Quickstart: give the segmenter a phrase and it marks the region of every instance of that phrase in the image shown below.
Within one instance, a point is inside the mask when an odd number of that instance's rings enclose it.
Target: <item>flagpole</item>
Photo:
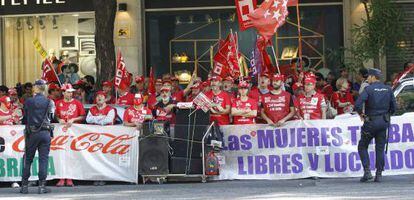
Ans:
[[[47,57],[46,60],[48,63],[50,67],[53,71],[55,75],[57,78],[58,82],[60,85],[61,88],[62,84],[55,70],[53,65],[52,64]],[[44,72],[44,67],[43,70]]]
[[[300,17],[299,4],[299,0],[298,0],[298,4],[297,2],[296,7],[297,19],[298,27],[297,25],[298,29],[298,45],[299,61],[299,66],[301,67],[301,71],[303,71],[302,60],[302,45],[301,40],[302,42],[301,26]]]
[[[276,65],[278,72],[278,74],[281,74],[279,65],[278,60],[278,58],[275,52],[275,50],[273,44],[271,46],[273,54],[275,58]]]

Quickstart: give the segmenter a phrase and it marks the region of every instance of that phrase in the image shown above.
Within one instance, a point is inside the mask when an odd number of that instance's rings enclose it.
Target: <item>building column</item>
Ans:
[[[144,56],[144,39],[143,35],[145,34],[143,28],[144,21],[143,20],[143,5],[142,1],[132,0],[117,0],[117,3],[127,3],[127,12],[117,12],[115,23],[115,31],[114,40],[116,51],[121,50],[126,64],[127,70],[131,73],[135,75],[145,75]],[[126,26],[129,30],[129,36],[126,38],[119,38],[117,34],[118,29]]]

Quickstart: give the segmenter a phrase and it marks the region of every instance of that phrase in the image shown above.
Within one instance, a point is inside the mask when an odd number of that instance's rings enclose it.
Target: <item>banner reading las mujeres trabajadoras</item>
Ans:
[[[354,177],[361,176],[363,172],[358,153],[358,142],[360,138],[360,130],[362,123],[358,117],[345,119],[310,121],[297,121],[289,122],[283,127],[277,128],[265,125],[227,126],[223,128],[225,143],[225,149],[222,154],[219,180],[233,179],[285,179],[315,177]],[[392,118],[392,123],[389,130],[389,149],[386,155],[384,175],[414,174],[414,136],[413,131],[414,113]],[[371,145],[369,150],[371,158],[371,169],[375,170],[375,155],[374,151],[375,145]]]

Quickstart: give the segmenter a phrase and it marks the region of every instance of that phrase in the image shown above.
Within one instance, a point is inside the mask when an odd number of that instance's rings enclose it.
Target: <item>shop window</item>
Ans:
[[[76,63],[80,67],[74,71],[81,77],[84,75],[91,75],[95,76],[96,69],[95,64],[95,48],[94,39],[95,25],[94,14],[82,13],[84,14],[56,15],[40,16],[18,17],[4,17],[4,33],[5,43],[3,44],[4,56],[4,66],[5,82],[7,86],[11,87],[18,83],[32,82],[42,76],[42,63],[44,60],[36,50],[33,44],[34,39],[38,39],[46,51],[53,53],[58,61],[53,64],[57,73],[61,72],[59,63]]]

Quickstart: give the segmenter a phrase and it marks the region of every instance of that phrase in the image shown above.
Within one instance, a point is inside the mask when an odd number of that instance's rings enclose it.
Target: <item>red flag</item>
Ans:
[[[214,57],[213,59],[214,61],[213,73],[223,78],[229,76],[229,69],[226,58],[224,57],[218,52]]]
[[[151,94],[155,94],[156,92],[155,85],[155,81],[153,69],[151,66],[150,71],[149,82],[148,89],[148,93]]]
[[[43,63],[43,70],[42,79],[48,82],[48,83],[53,82],[59,82],[59,80],[56,74],[52,65],[48,59],[47,60],[47,57]]]
[[[227,64],[224,66],[228,66],[228,71],[233,78],[237,78],[240,74],[240,67],[238,61],[238,54],[237,40],[237,36],[233,34],[229,34],[224,42],[220,42],[220,47],[218,53],[219,55],[220,53],[221,58],[217,58],[217,60],[220,60],[222,65],[223,64]],[[225,62],[226,63],[224,63],[223,59],[224,57]]]
[[[270,57],[265,49],[260,53],[262,53],[263,63],[262,68],[263,68],[262,70],[264,73],[273,74],[275,73],[275,69],[270,59]]]
[[[279,27],[283,25],[288,14],[287,5],[289,0],[269,0],[262,3],[261,6],[248,16],[251,20],[252,24],[265,39],[266,40],[270,40],[276,32]]]
[[[406,77],[409,73],[414,72],[414,64],[412,65],[411,65],[403,72],[396,77],[393,82],[393,88],[396,87],[399,82]]]
[[[120,51],[118,52],[117,61],[117,67],[114,80],[115,88],[118,88],[121,84],[130,85],[132,79],[131,76],[127,70],[126,67],[124,60]]]
[[[247,29],[252,27],[252,24],[248,16],[248,14],[252,13],[257,7],[257,0],[235,0],[236,8],[238,16],[239,26],[241,31],[243,31]]]
[[[288,7],[292,6],[296,6],[297,5],[299,0],[289,0],[287,4]]]

